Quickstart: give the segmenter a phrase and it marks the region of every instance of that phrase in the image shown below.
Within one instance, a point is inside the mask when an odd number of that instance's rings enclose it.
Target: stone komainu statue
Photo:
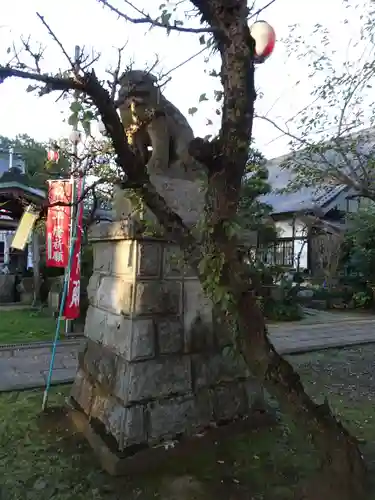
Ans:
[[[170,176],[181,175],[189,177],[189,169],[192,165],[193,161],[188,152],[189,143],[194,139],[193,132],[186,119],[178,109],[163,96],[158,86],[156,77],[146,71],[132,70],[124,73],[120,79],[120,88],[117,102],[122,122],[130,144],[139,151],[147,165],[149,174],[158,174]],[[148,151],[151,146],[152,152]]]

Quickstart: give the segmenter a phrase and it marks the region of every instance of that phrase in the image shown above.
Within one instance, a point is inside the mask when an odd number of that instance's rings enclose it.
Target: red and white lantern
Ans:
[[[271,25],[264,21],[256,21],[250,28],[250,33],[252,37],[255,41],[255,46],[254,63],[259,64],[264,62],[273,52],[276,40],[276,35],[274,30]]]
[[[54,150],[49,150],[47,154],[47,157],[48,161],[57,162],[59,161],[59,152]]]

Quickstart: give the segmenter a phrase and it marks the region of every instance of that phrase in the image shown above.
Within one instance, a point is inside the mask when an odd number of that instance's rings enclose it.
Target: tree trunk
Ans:
[[[322,456],[322,464],[319,481],[303,495],[299,498],[326,500],[357,500],[366,498],[366,468],[356,440],[331,413],[328,403],[317,405],[306,393],[298,375],[287,361],[277,353],[269,339],[263,317],[251,293],[247,291],[239,301],[238,320],[238,333],[236,342],[248,365],[253,372],[263,383],[268,392],[278,400],[281,410],[292,417],[295,422],[305,429],[313,444]]]
[[[224,202],[230,198],[225,187],[225,175],[210,176],[207,197],[206,217],[213,230],[209,231],[209,239],[205,252],[226,257],[222,267],[219,287],[227,291],[231,298],[228,305],[221,304],[222,311],[226,312],[237,349],[241,352],[249,369],[265,387],[270,394],[276,398],[282,411],[291,417],[296,424],[305,432],[321,456],[321,467],[318,480],[303,493],[297,496],[297,500],[361,500],[366,498],[366,468],[356,440],[331,413],[328,403],[317,405],[306,393],[298,374],[284,358],[278,354],[269,339],[263,315],[257,303],[253,291],[257,285],[255,280],[249,285],[242,260],[239,256],[237,238],[228,236],[228,207]],[[222,207],[218,218],[218,210],[213,210],[214,206]]]
[[[278,354],[268,338],[265,322],[245,275],[245,269],[238,256],[238,240],[229,228],[236,219],[241,180],[245,170],[252,131],[255,97],[253,55],[255,42],[248,35],[244,22],[247,5],[246,0],[234,0],[230,2],[192,0],[207,22],[217,29],[216,39],[222,58],[221,78],[224,90],[222,129],[217,143],[211,143],[213,150],[210,156],[204,149],[208,148],[202,146],[202,155],[194,156],[208,168],[208,188],[205,214],[207,225],[203,253],[222,262],[219,278],[199,269],[202,283],[206,291],[210,278],[225,298],[215,300],[233,325],[234,343],[242,354],[249,368],[271,395],[278,400],[281,410],[289,415],[303,429],[321,455],[321,470],[318,482],[304,494],[299,495],[298,499],[335,500],[364,500],[366,496],[366,468],[356,441],[331,413],[328,404],[318,405],[307,395],[298,375],[287,361]]]
[[[219,288],[226,291],[231,300],[224,305],[223,299],[219,304],[232,326],[231,330],[234,337],[234,343],[243,356],[249,369],[279,403],[281,410],[292,417],[293,421],[309,436],[313,445],[321,455],[321,469],[319,473],[319,480],[297,496],[297,500],[361,500],[366,498],[366,468],[356,440],[331,413],[328,403],[317,405],[305,391],[298,374],[284,358],[278,354],[269,339],[263,315],[256,301],[253,291],[257,285],[255,280],[249,285],[242,260],[239,256],[237,238],[228,232],[228,227],[235,216],[232,211],[235,204],[231,195],[235,191],[229,192],[224,170],[209,177],[206,205],[206,222],[209,229],[204,252],[213,258],[224,257],[219,281],[211,276]],[[206,281],[203,275],[202,284]]]
[[[39,305],[40,301],[40,290],[41,286],[40,273],[40,254],[39,235],[34,228],[32,235],[32,251],[33,273],[34,294],[33,301],[33,306]]]

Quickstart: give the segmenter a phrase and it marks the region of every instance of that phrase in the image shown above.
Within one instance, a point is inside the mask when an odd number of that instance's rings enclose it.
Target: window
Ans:
[[[293,239],[279,239],[274,246],[259,249],[259,258],[266,264],[271,265],[275,265],[289,267],[294,267],[294,243]]]
[[[288,240],[281,240],[277,242],[274,249],[275,257],[275,263],[277,266],[281,266],[294,267],[294,247],[293,240],[292,239]]]

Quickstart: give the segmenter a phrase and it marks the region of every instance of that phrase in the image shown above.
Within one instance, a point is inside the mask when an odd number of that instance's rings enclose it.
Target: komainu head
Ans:
[[[122,106],[127,101],[133,101],[140,102],[153,100],[157,100],[160,91],[157,85],[157,78],[149,72],[142,70],[132,70],[124,72],[119,81],[120,87],[116,104],[118,106]]]

